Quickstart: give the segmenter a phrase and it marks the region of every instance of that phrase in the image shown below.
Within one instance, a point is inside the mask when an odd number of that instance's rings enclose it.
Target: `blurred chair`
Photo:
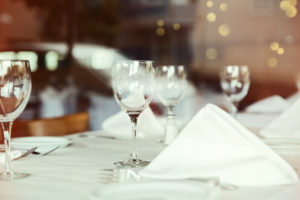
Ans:
[[[12,137],[31,136],[60,136],[70,134],[87,131],[89,130],[89,116],[88,112],[81,112],[79,113],[71,114],[53,118],[47,118],[35,120],[21,121],[15,121],[12,128]]]

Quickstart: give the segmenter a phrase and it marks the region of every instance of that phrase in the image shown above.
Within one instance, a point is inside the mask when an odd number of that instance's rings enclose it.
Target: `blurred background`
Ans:
[[[147,59],[154,60],[157,65],[164,64],[185,64],[193,92],[199,97],[197,101],[214,101],[223,105],[218,73],[222,66],[230,64],[244,64],[249,66],[251,73],[251,85],[249,93],[239,106],[241,110],[246,106],[262,98],[276,94],[287,97],[298,91],[297,83],[300,78],[300,27],[299,4],[298,0],[152,0],[0,0],[0,59],[29,59],[32,71],[33,89],[30,102],[20,119],[31,119],[51,117],[82,111],[88,111],[93,119],[90,125],[92,130],[100,128],[103,120],[120,109],[112,98],[112,91],[110,87],[110,70],[115,60],[126,59]],[[153,104],[156,113],[161,113],[159,109]]]

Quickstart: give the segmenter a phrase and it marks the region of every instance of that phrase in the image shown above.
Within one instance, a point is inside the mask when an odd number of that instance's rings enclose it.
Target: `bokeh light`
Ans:
[[[271,67],[272,68],[277,66],[278,62],[276,58],[274,57],[270,57],[272,58],[269,58],[267,63],[269,67]]]
[[[222,24],[221,26],[220,24],[218,31],[221,36],[228,36],[230,33],[230,27],[228,25],[224,24]]]
[[[219,9],[222,11],[226,11],[228,7],[229,6],[225,3],[222,3],[219,5]]]
[[[206,58],[210,60],[215,60],[218,56],[218,51],[214,48],[210,48],[206,50]]]
[[[212,22],[214,22],[216,19],[216,14],[212,12],[208,13],[206,17],[207,19],[207,21]]]

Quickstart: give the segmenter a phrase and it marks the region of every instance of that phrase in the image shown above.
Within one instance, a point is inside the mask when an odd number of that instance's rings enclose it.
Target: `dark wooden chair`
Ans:
[[[34,120],[22,121],[15,121],[12,128],[12,137],[31,136],[60,136],[70,134],[87,131],[89,130],[89,114],[86,112],[79,112],[81,113],[72,114],[59,117],[51,118],[47,118]]]

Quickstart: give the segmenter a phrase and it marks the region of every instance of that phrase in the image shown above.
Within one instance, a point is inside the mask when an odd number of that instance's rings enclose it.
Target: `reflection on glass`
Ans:
[[[220,78],[221,88],[232,104],[231,111],[232,115],[235,117],[237,112],[239,103],[247,94],[249,89],[250,83],[250,73],[248,67],[244,65],[242,66],[232,65],[228,65],[230,66],[225,66],[220,72]]]
[[[172,66],[161,66],[156,68],[156,79],[157,93],[158,97],[163,104],[163,105],[167,107],[168,111],[167,116],[167,122],[165,127],[164,136],[165,134],[164,143],[167,144],[172,142],[178,134],[178,128],[175,121],[176,115],[175,117],[174,108],[182,97],[184,93],[186,86],[186,74],[183,66],[176,66],[170,65]]]
[[[0,119],[2,131],[4,135],[5,155],[5,172],[0,175],[0,180],[9,180],[21,178],[28,176],[30,174],[24,173],[19,173],[13,172],[11,164],[11,145],[10,147],[11,130],[13,122],[23,111],[29,99],[31,90],[31,83],[30,68],[29,61],[25,60],[0,60]]]
[[[128,161],[115,163],[116,166],[121,167],[141,167],[146,166],[150,162],[141,160],[136,149],[136,127],[138,118],[141,113],[147,108],[151,101],[154,91],[154,76],[153,61],[142,61],[130,60],[128,61],[123,61],[117,62],[113,69],[112,76],[112,85],[115,98],[117,102],[121,107],[121,109],[129,115],[132,125],[132,149]]]

